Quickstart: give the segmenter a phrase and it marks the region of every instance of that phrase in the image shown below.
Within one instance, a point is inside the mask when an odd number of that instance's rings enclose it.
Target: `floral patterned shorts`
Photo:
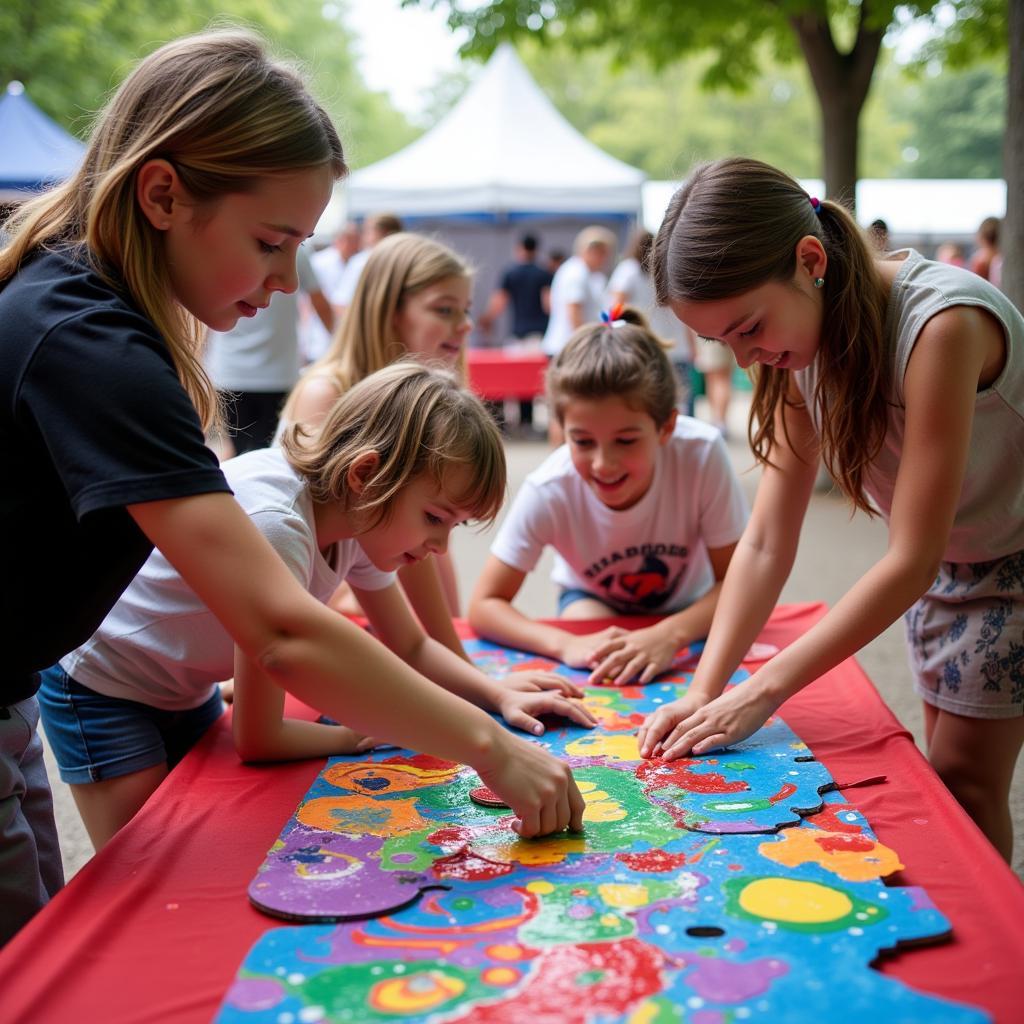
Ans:
[[[937,708],[970,718],[1009,718],[1024,715],[1024,551],[995,560],[981,563],[942,563],[933,587],[904,614],[911,666],[915,676],[915,688],[923,700]]]

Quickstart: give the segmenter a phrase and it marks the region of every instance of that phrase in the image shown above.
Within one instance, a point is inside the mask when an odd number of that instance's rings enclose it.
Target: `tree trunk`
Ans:
[[[818,99],[821,117],[824,161],[823,173],[829,198],[846,204],[852,211],[855,207],[855,191],[858,175],[859,118],[869,91],[885,29],[867,27],[869,0],[862,2],[856,41],[849,52],[843,53],[836,48],[827,16],[810,12],[791,16],[789,22],[795,33],[807,64]]]
[[[1024,309],[1024,0],[1008,0],[1008,43],[1009,47],[1007,123],[1004,145],[1004,175],[1007,185],[1007,207],[1001,235],[1001,248],[1003,255],[1002,289],[1019,309]]]

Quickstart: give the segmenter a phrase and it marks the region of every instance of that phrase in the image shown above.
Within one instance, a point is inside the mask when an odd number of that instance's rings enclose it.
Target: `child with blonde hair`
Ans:
[[[517,810],[525,836],[581,823],[582,802],[565,766],[504,731],[483,712],[428,682],[369,636],[308,594],[239,507],[202,435],[217,402],[199,361],[199,341],[206,328],[226,330],[296,284],[295,251],[312,232],[345,165],[336,131],[293,70],[268,58],[260,39],[245,32],[214,32],[171,42],[139,63],[98,118],[79,171],[64,184],[23,206],[7,228],[8,243],[0,252],[0,394],[0,462],[9,486],[0,513],[5,538],[1,618],[6,663],[0,695],[0,940],[5,942],[62,884],[59,853],[36,721],[39,672],[89,638],[155,546],[228,630],[240,651],[278,684],[358,730],[470,765]],[[416,716],[394,712],[415,705]]]
[[[839,204],[810,197],[789,175],[757,161],[735,158],[700,166],[673,197],[655,243],[654,272],[659,300],[699,334],[728,345],[742,367],[758,367],[750,424],[752,448],[764,467],[751,520],[727,575],[708,643],[686,698],[653,714],[639,734],[643,754],[669,758],[706,751],[748,737],[791,695],[851,655],[903,615],[917,691],[923,700],[930,761],[951,791],[1007,860],[1013,845],[1008,790],[1024,736],[1024,479],[1018,468],[1024,451],[1024,317],[994,286],[965,270],[926,260],[913,250],[874,253],[848,212]],[[769,615],[792,566],[820,458],[853,505],[888,522],[888,549],[825,617],[742,685],[725,692],[725,684]]]
[[[309,438],[296,426],[284,437],[282,447],[255,451],[221,464],[240,506],[308,592],[327,604],[342,579],[352,586],[378,638],[413,669],[452,692],[536,735],[544,731],[535,715],[558,712],[586,726],[594,723],[587,712],[563,694],[582,694],[554,675],[547,692],[529,673],[516,673],[496,683],[425,635],[394,585],[394,569],[445,549],[452,528],[470,519],[489,522],[501,506],[505,485],[505,459],[500,437],[485,408],[452,377],[405,361],[371,375],[339,399],[316,436]],[[161,554],[153,553],[90,640],[44,674],[40,694],[43,721],[64,780],[69,785],[97,850],[132,816],[222,709],[216,682],[235,668],[233,731],[242,760],[278,760],[359,752],[375,742],[345,727],[282,718],[284,694],[244,652],[236,651],[229,634]]]
[[[746,503],[717,430],[676,412],[677,382],[663,347],[640,315],[628,310],[578,330],[548,368],[547,397],[567,441],[526,479],[499,531],[472,598],[469,619],[480,636],[591,669],[590,681],[647,682],[670,665],[679,649],[706,636],[732,552],[746,522]],[[574,620],[626,615],[664,615],[656,624],[631,631],[614,626],[585,636],[529,619],[512,606],[513,599],[547,545],[556,551],[553,579],[560,589],[559,615]]]
[[[294,422],[316,428],[339,396],[368,375],[410,354],[423,361],[458,367],[464,366],[464,348],[473,325],[469,313],[472,282],[470,267],[450,249],[432,238],[409,233],[396,233],[382,239],[371,250],[350,305],[325,354],[308,369],[287,400],[281,416],[282,431]],[[415,613],[431,636],[465,658],[464,651],[451,620],[460,613],[456,579],[450,556],[445,554],[402,569],[398,577]],[[346,610],[358,612],[358,607],[350,602]]]

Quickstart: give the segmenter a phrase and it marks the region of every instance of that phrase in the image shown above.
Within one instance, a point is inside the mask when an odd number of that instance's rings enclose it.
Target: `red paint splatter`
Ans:
[[[635,775],[645,786],[645,793],[651,793],[669,786],[674,786],[689,792],[708,794],[729,794],[749,791],[749,785],[743,780],[726,780],[722,774],[713,772],[700,774],[690,771],[691,766],[707,763],[694,759],[685,758],[674,761],[665,762],[659,759],[652,759],[640,763],[635,770]]]
[[[616,858],[634,871],[649,872],[666,872],[674,870],[686,864],[687,859],[685,854],[674,854],[658,849],[653,849],[642,853],[624,853],[616,854]]]
[[[464,846],[455,852],[434,861],[431,870],[437,879],[457,879],[471,881],[485,881],[511,873],[514,867],[510,864],[491,860],[472,851],[469,846]]]
[[[797,785],[788,782],[783,784],[777,793],[768,798],[770,804],[774,804],[780,802],[797,791]]]
[[[868,852],[875,848],[875,843],[867,837],[859,835],[844,835],[824,836],[814,840],[823,850],[830,852]]]
[[[427,837],[429,843],[438,846],[447,846],[455,844],[466,844],[473,838],[473,830],[467,827],[454,825],[440,828]]]
[[[465,1015],[452,1020],[450,1024],[519,1024],[526,1019],[535,1024],[586,1024],[590,1020],[622,1016],[643,999],[662,991],[661,971],[667,966],[665,954],[659,949],[633,938],[615,942],[556,946],[545,951],[537,961],[526,985],[499,1002],[469,1007]]]
[[[838,832],[850,834],[860,834],[863,828],[859,823],[842,820],[838,817],[839,811],[849,811],[849,805],[825,805],[822,810],[804,819],[809,823],[830,832]]]
[[[445,771],[457,767],[457,763],[444,760],[426,754],[416,754],[410,757],[396,756],[385,759],[380,763],[387,764],[406,765],[429,771]]]
[[[537,658],[519,662],[517,662],[511,672],[529,671],[548,672],[552,671],[558,667],[558,663],[542,659]]]

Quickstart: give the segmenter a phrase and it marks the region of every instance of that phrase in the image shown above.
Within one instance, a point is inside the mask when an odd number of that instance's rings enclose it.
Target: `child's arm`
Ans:
[[[469,658],[455,630],[447,599],[441,582],[436,556],[430,556],[413,565],[406,566],[398,571],[398,578],[413,610],[427,634],[459,657],[468,662]]]
[[[594,653],[611,638],[624,635],[626,631],[616,627],[581,636],[559,628],[530,619],[513,607],[512,603],[527,574],[508,565],[492,554],[486,562],[470,601],[469,620],[474,630],[481,636],[502,644],[554,658],[572,667],[587,668],[592,666]]]
[[[393,585],[377,590],[355,590],[356,595],[383,643],[409,665],[444,688],[483,709],[500,713],[508,724],[539,736],[545,730],[537,715],[558,714],[590,728],[597,723],[582,704],[570,700],[560,692],[547,690],[515,690],[492,679],[425,634],[413,618],[402,596]]]
[[[232,728],[236,751],[243,762],[288,760],[358,753],[371,749],[377,742],[341,725],[331,725],[283,717],[284,691],[262,672],[244,652],[235,648],[235,690]]]
[[[978,310],[959,308],[940,313],[927,323],[917,341],[904,378],[905,425],[903,447],[890,514],[888,551],[815,626],[743,684],[681,717],[659,710],[642,730],[641,751],[672,757],[703,751],[748,737],[790,696],[874,639],[930,587],[947,544],[963,484],[979,376],[993,348],[1003,345],[1001,330],[989,316]],[[766,618],[791,566],[798,527],[813,483],[814,463],[800,470],[783,444],[777,445],[779,470],[767,469],[758,491],[753,518],[729,570],[707,648],[693,681],[706,701],[718,693]]]
[[[726,573],[736,546],[732,545],[707,550],[714,573],[715,583],[702,597],[680,612],[668,616],[651,626],[630,631],[623,636],[609,640],[593,653],[598,662],[587,682],[594,683],[610,679],[614,685],[625,685],[639,675],[638,683],[645,684],[670,666],[678,651],[694,641],[707,637]]]
[[[220,492],[132,505],[127,508],[138,525],[222,623],[238,645],[277,685],[362,733],[476,768],[484,783],[504,798],[520,818],[515,830],[525,837],[569,828],[581,829],[584,804],[568,767],[542,749],[513,736],[481,711],[424,679],[365,632],[319,602],[305,591],[233,498]]]

